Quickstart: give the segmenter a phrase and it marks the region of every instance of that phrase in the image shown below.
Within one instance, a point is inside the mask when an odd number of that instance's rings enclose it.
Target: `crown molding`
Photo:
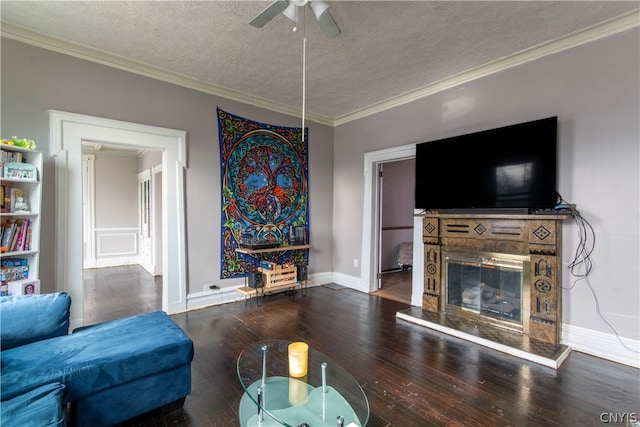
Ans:
[[[6,23],[2,23],[0,32],[3,37],[59,53],[118,69],[173,84],[190,89],[276,112],[295,117],[301,117],[300,108],[296,108],[208,83],[156,67],[151,66],[99,50],[90,48],[40,34],[27,29]],[[305,113],[305,120],[333,126],[333,119],[311,113]]]
[[[640,11],[636,10],[593,27],[575,33],[563,38],[539,45],[430,84],[416,90],[384,101],[334,119],[306,112],[305,119],[317,123],[334,127],[390,109],[510,68],[553,54],[635,28],[640,26]],[[300,118],[300,109],[197,80],[183,75],[147,65],[98,50],[89,48],[50,37],[10,24],[2,23],[1,36],[60,53],[191,89],[279,113]]]
[[[616,34],[635,28],[640,26],[640,8],[603,23],[550,42],[538,45],[514,54],[466,71],[425,86],[412,92],[395,97],[363,109],[338,118],[334,122],[334,127],[343,124],[403,105],[434,94],[526,63]]]

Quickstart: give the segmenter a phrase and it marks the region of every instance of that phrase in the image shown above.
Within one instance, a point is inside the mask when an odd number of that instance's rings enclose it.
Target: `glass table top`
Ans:
[[[289,369],[289,341],[279,340],[268,340],[251,343],[239,356],[237,362],[237,374],[244,391],[239,410],[240,424],[244,427],[262,426],[318,427],[342,425],[346,427],[366,426],[369,418],[369,404],[363,390],[354,378],[344,369],[325,355],[309,347],[308,351],[306,376],[298,377],[291,376]]]

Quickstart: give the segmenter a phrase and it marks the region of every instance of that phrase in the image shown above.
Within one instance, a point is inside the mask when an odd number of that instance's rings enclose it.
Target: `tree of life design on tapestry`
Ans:
[[[223,147],[223,142],[221,137],[222,179],[222,253],[221,278],[237,277],[252,269],[255,259],[236,252],[242,238],[250,238],[255,241],[286,245],[288,241],[290,226],[308,226],[307,173],[306,144],[297,143],[301,130],[293,128],[279,128],[280,132],[274,130],[273,127],[249,129],[243,133],[238,132],[238,127],[226,122],[237,138],[231,138],[231,144]],[[262,255],[262,259],[278,263],[306,264],[307,251],[297,250],[266,253]]]

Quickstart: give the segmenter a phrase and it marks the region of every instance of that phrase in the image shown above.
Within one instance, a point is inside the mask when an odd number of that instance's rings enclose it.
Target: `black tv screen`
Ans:
[[[444,211],[449,210],[533,210],[553,208],[558,202],[556,185],[557,139],[557,116],[543,119],[434,141],[421,143],[416,145],[415,198],[415,208],[419,209]]]

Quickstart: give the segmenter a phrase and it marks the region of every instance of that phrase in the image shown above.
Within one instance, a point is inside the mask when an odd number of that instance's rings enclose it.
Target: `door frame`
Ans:
[[[163,214],[162,209],[162,164],[154,166],[151,170],[152,206],[151,228],[152,242],[152,249],[153,265],[154,271],[151,273],[155,276],[159,276],[162,275],[162,254],[163,246],[162,223]]]
[[[364,189],[361,256],[362,263],[360,280],[364,288],[372,292],[377,290],[376,274],[379,269],[378,251],[381,235],[381,221],[379,209],[380,203],[380,183],[378,176],[379,164],[389,162],[415,158],[416,144],[407,145],[364,153]],[[422,306],[422,295],[424,287],[423,247],[422,238],[422,221],[420,217],[414,215],[412,285],[411,304],[415,306]]]
[[[185,202],[184,185],[186,166],[186,131],[177,130],[95,117],[49,109],[50,135],[50,155],[55,159],[56,228],[55,232],[56,250],[55,258],[56,272],[56,290],[69,292],[74,302],[71,308],[71,328],[83,325],[82,234],[82,159],[81,148],[83,140],[138,146],[162,151],[163,174],[162,179],[163,280],[162,309],[169,314],[187,310]]]
[[[377,188],[376,193],[376,205],[377,215],[376,228],[377,230],[374,244],[376,249],[375,276],[374,275],[375,290],[377,291],[382,288],[382,253],[383,239],[382,226],[384,219],[383,202],[384,204],[384,162],[376,162],[376,169],[377,180],[376,185]]]
[[[95,155],[91,154],[82,154],[82,160],[83,166],[82,171],[83,175],[82,182],[87,184],[83,186],[83,268],[97,268],[97,263],[94,232],[95,228]]]
[[[153,211],[154,207],[153,196],[154,191],[151,168],[138,172],[137,177],[138,201],[138,211],[139,257],[139,263],[149,274],[154,275],[155,267],[154,244],[152,224],[153,224]],[[146,245],[148,252],[146,258],[144,255]],[[148,239],[148,244],[145,243]]]

